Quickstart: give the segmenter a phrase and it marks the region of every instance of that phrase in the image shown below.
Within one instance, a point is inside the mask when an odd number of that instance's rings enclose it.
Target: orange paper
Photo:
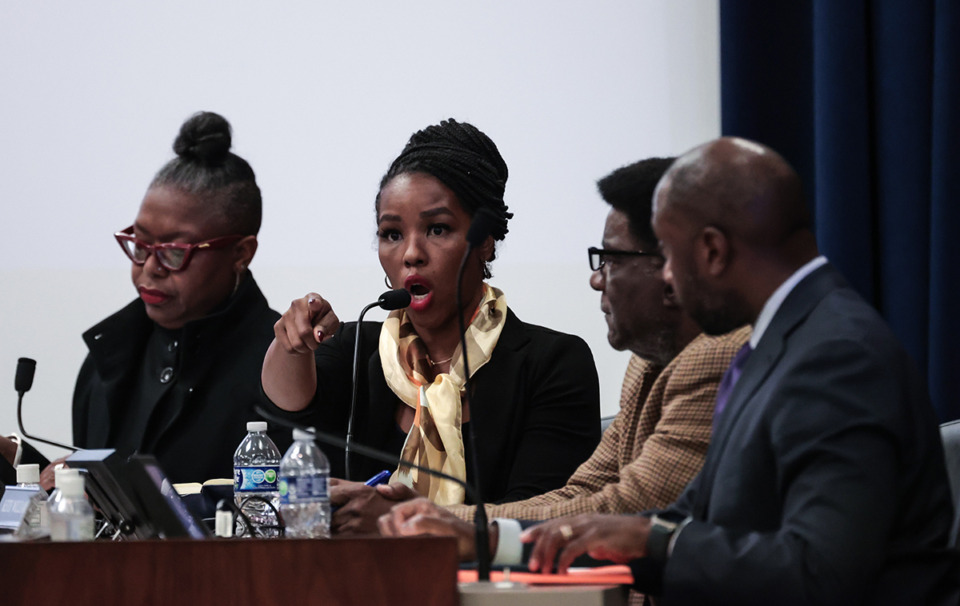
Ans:
[[[589,585],[631,585],[633,581],[632,573],[627,565],[611,565],[592,568],[570,568],[567,574],[546,574],[526,572],[511,572],[509,577],[511,581],[529,584],[554,584],[559,585],[566,584]],[[476,570],[459,570],[458,575],[458,581],[462,583],[474,582],[478,581],[478,574]],[[500,571],[491,571],[491,582],[504,581],[504,573]]]

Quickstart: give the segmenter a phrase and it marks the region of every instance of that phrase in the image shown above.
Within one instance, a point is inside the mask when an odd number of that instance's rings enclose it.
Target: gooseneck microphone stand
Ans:
[[[471,376],[468,359],[462,290],[462,280],[467,261],[474,249],[482,245],[489,236],[496,219],[491,212],[484,208],[480,208],[473,218],[466,237],[468,245],[458,269],[456,296],[458,311],[458,320],[463,361],[464,375],[463,404],[470,405]],[[489,544],[489,532],[488,521],[480,490],[481,486],[475,434],[475,410],[471,407],[471,419],[468,430],[470,438],[470,454],[474,483],[477,488],[473,499],[475,506],[474,522],[475,526],[478,581],[487,583],[490,579],[491,559]]]
[[[37,437],[27,433],[24,427],[22,417],[22,402],[25,393],[31,389],[34,377],[36,365],[36,360],[23,357],[18,359],[15,380],[15,388],[18,394],[17,413],[17,419],[19,430],[23,437],[57,447],[72,451],[78,451],[76,447]]]
[[[413,463],[395,455],[358,443],[354,443],[350,446],[356,453],[381,462],[393,467],[401,467],[415,469],[432,476],[453,482],[463,487],[470,498],[476,500],[476,493],[472,486],[456,477],[430,468]],[[316,441],[338,448],[345,448],[347,444],[346,440],[335,435],[320,431],[288,420],[268,410],[260,404],[254,407],[256,413],[269,422],[291,429],[298,429],[311,434]]]
[[[371,303],[362,309],[357,322],[354,348],[351,403],[349,413],[346,438],[344,449],[344,472],[346,480],[352,480],[350,463],[353,438],[353,429],[355,413],[358,397],[358,387],[359,367],[361,356],[359,355],[361,330],[363,318],[367,311],[376,306],[389,311],[408,307],[411,301],[411,294],[404,289],[394,289],[383,293],[376,302]]]

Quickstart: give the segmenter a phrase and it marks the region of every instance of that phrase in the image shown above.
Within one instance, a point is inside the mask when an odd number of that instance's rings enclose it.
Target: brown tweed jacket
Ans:
[[[487,506],[488,516],[529,520],[544,520],[566,515],[590,512],[609,513],[624,513],[664,507],[673,502],[702,466],[709,442],[717,387],[734,354],[749,339],[749,326],[718,337],[698,336],[664,368],[634,356],[630,359],[622,387],[621,409],[590,458],[579,467],[564,487],[518,502]],[[459,518],[470,520],[474,515],[474,506],[457,505],[450,508]]]

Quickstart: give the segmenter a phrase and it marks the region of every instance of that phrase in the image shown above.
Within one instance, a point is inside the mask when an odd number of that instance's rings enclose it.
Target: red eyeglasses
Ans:
[[[155,255],[160,265],[170,271],[174,272],[186,270],[195,250],[212,250],[226,247],[242,239],[244,235],[230,235],[217,238],[198,243],[170,243],[148,244],[133,236],[134,226],[113,234],[123,250],[133,263],[139,266],[143,266],[151,254]]]

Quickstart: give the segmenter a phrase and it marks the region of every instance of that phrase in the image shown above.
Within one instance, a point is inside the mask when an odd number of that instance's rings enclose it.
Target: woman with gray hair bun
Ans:
[[[416,132],[382,178],[375,202],[379,258],[389,286],[408,290],[413,298],[409,308],[392,312],[384,323],[364,322],[359,331],[363,359],[354,431],[355,442],[379,448],[478,485],[483,501],[502,502],[523,499],[561,486],[599,442],[599,403],[597,374],[589,348],[580,338],[522,322],[507,306],[505,293],[487,283],[497,242],[506,236],[511,216],[503,197],[509,171],[494,142],[474,126],[450,119]],[[292,303],[275,327],[276,337],[264,359],[262,389],[274,405],[298,421],[338,435],[346,434],[351,398],[351,366],[357,323],[341,324],[329,304],[319,293],[310,293]],[[361,485],[337,483],[331,500],[341,508],[333,516],[333,532],[376,532],[376,518],[392,504],[386,498],[405,498],[419,493],[441,504],[463,503],[467,497],[459,485],[406,470],[395,470],[389,487],[377,490]],[[465,305],[456,307],[456,274],[467,247],[465,236],[473,217],[482,208],[493,216],[491,235],[467,258],[462,286]],[[461,400],[463,373],[458,315],[464,320],[472,381],[468,407]],[[351,459],[351,477],[363,480],[381,470],[383,465],[356,454]],[[343,450],[324,448],[330,459],[332,476],[344,475]],[[479,478],[473,477],[472,453],[476,451]],[[471,432],[477,443],[469,447]]]
[[[230,151],[232,141],[230,124],[219,114],[203,111],[185,121],[173,146],[176,155],[157,173],[146,192],[133,224],[113,235],[131,263],[131,276],[138,298],[82,335],[90,351],[80,370],[73,401],[74,444],[86,448],[114,448],[123,453],[153,453],[173,483],[232,477],[232,454],[246,433],[245,422],[258,419],[253,409],[260,397],[257,375],[279,314],[271,309],[248,269],[258,246],[257,235],[261,221],[261,194],[250,164]],[[274,436],[281,448],[291,440],[285,430]]]

